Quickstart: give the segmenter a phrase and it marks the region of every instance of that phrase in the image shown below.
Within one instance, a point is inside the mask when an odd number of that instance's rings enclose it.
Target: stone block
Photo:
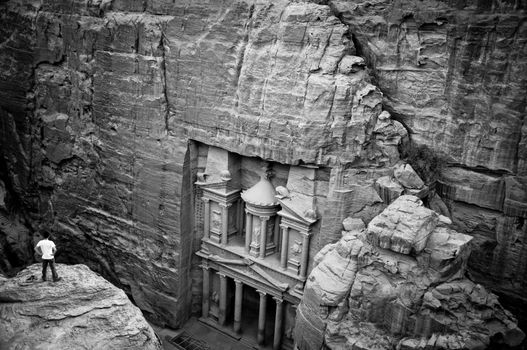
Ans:
[[[398,198],[368,224],[367,235],[369,242],[376,246],[386,249],[405,254],[409,254],[413,252],[417,254],[425,248],[428,238],[437,224],[438,220],[438,214],[424,207],[422,202],[417,197],[405,195]]]
[[[405,189],[397,182],[393,180],[392,176],[385,176],[378,178],[375,182],[374,186],[377,192],[386,204],[389,204],[402,195]]]
[[[420,189],[424,186],[424,182],[422,180],[412,167],[410,164],[402,163],[394,167],[394,177],[404,188],[411,189]]]
[[[349,217],[345,219],[344,220],[342,224],[345,231],[362,231],[365,227],[365,225],[362,219]]]

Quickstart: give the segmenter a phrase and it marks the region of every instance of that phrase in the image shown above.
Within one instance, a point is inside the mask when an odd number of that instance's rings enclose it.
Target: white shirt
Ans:
[[[42,251],[42,259],[53,259],[54,257],[53,248],[55,248],[55,244],[51,240],[47,239],[42,239],[44,240],[39,241],[36,247],[40,247]]]

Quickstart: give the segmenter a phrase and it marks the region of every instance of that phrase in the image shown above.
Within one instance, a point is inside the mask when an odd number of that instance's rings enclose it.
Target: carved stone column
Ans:
[[[275,329],[274,327],[273,349],[274,350],[279,350],[280,348],[282,333],[283,308],[283,300],[277,298],[273,298],[276,302]]]
[[[234,320],[234,332],[238,333],[239,334],[241,330],[241,319],[242,311],[243,289],[243,283],[239,280],[235,279],[235,297]]]
[[[207,319],[209,311],[210,307],[209,302],[210,304],[210,271],[208,266],[202,265],[203,271],[203,281],[202,302],[202,317]]]
[[[225,325],[226,317],[226,313],[227,291],[227,279],[226,275],[222,274],[219,274],[220,280],[220,291],[219,310],[219,314],[218,319],[221,326]]]
[[[280,234],[280,225],[279,227],[280,220],[280,216],[278,215],[275,216],[274,233],[274,244],[277,250],[281,249],[280,248],[279,242]]]
[[[280,267],[285,270],[287,269],[287,257],[288,253],[289,233],[289,227],[283,224],[279,226],[282,228],[282,236],[281,253]]]
[[[243,219],[244,211],[244,203],[242,199],[240,198],[238,201],[238,221],[239,219],[238,227],[238,231],[240,236],[244,235],[243,234],[243,229],[244,217]]]
[[[204,204],[204,239],[208,240],[210,235],[210,199],[206,198],[203,198]]]
[[[259,258],[262,259],[265,257],[266,248],[267,234],[267,222],[269,219],[269,217],[260,217],[260,247]]]
[[[245,248],[245,252],[248,254],[250,250],[250,246],[252,239],[252,222],[253,222],[252,218],[252,214],[247,211],[246,212],[246,227]]]
[[[307,233],[302,233],[303,237],[302,247],[301,262],[300,277],[305,278],[306,276],[308,261],[309,245],[309,241],[310,235]]]
[[[220,205],[222,212],[222,216],[221,237],[221,245],[227,245],[228,239],[228,227],[229,221],[228,223],[229,218],[228,213],[228,208],[232,205],[230,204],[225,204],[221,203]]]
[[[262,346],[264,342],[265,331],[266,309],[267,294],[266,293],[262,291],[257,291],[260,295],[259,311],[258,322],[257,343]]]

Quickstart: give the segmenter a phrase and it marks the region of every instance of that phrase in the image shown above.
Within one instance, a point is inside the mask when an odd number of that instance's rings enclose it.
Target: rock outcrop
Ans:
[[[341,240],[322,249],[315,260],[316,265],[307,281],[303,299],[298,309],[295,337],[301,350],[320,349],[325,345],[328,349],[402,349],[482,349],[500,345],[513,346],[520,344],[525,335],[517,326],[515,318],[500,305],[496,296],[486,291],[484,287],[469,280],[464,275],[469,254],[471,237],[457,232],[439,223],[437,214],[425,208],[417,197],[405,195],[397,199],[365,228],[357,219],[347,219],[344,223],[345,230]],[[386,232],[393,232],[388,238]]]
[[[317,166],[328,171],[316,181],[319,195],[321,246],[338,238],[342,220],[351,214],[368,222],[401,194],[427,195],[427,188],[408,188],[394,182],[392,167],[399,162],[398,144],[410,136],[415,145],[425,144],[457,166],[447,169],[437,188],[457,229],[474,236],[477,243],[470,265],[480,280],[495,289],[527,301],[520,292],[527,288],[526,220],[527,126],[525,119],[525,10],[519,1],[444,2],[403,0],[353,1],[184,1],[146,0],[142,1],[98,0],[53,1],[9,0],[0,3],[0,150],[4,175],[22,202],[34,227],[50,227],[63,248],[57,260],[85,263],[125,290],[152,319],[175,327],[190,314],[192,257],[198,230],[193,225],[195,163],[192,152],[196,143],[216,146],[240,155],[285,164]],[[419,185],[406,176],[400,178],[409,186]]]
[[[57,271],[63,280],[56,282],[41,282],[41,264],[33,264],[12,278],[0,277],[0,335],[0,348],[5,350],[26,349],[142,349],[161,350],[161,344],[153,330],[144,318],[140,310],[132,304],[123,291],[115,287],[84,265],[75,265],[71,266],[58,264]]]
[[[330,5],[341,21],[349,26],[356,45],[375,76],[377,85],[383,93],[383,105],[408,128],[414,145],[427,145],[431,151],[443,157],[444,162],[456,165],[444,168],[437,187],[439,194],[446,203],[458,230],[475,237],[474,253],[469,263],[469,269],[478,281],[511,298],[511,303],[527,305],[525,294],[520,292],[526,289],[527,245],[522,238],[527,234],[526,197],[527,121],[525,117],[527,76],[527,16],[525,4],[512,1],[468,1],[446,2],[401,0],[360,1],[331,0]]]
[[[162,1],[144,1],[144,7],[130,2],[82,1],[67,2],[2,1],[0,40],[2,73],[0,80],[0,148],[8,166],[7,174],[34,221],[52,230],[60,246],[58,261],[85,263],[131,295],[139,307],[156,322],[176,327],[189,316],[192,257],[197,231],[193,224],[193,186],[197,162],[192,152],[197,143],[220,147],[230,152],[287,164],[331,165],[328,176],[318,181],[323,189],[334,183],[328,196],[321,246],[339,234],[342,219],[352,213],[369,220],[384,207],[373,187],[374,178],[399,161],[398,144],[406,135],[405,128],[382,109],[382,93],[374,84],[362,57],[358,56],[348,30],[325,4],[282,1],[264,2],[167,3]]]

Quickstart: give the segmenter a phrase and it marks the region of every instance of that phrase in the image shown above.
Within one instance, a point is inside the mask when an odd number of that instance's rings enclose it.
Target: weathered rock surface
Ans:
[[[527,125],[525,121],[525,9],[517,2],[505,2],[357,1],[213,1],[50,1],[10,0],[0,4],[0,151],[6,165],[5,173],[35,223],[53,228],[62,247],[58,260],[85,263],[131,294],[139,306],[162,323],[174,324],[188,316],[191,255],[193,248],[192,203],[193,161],[189,156],[192,142],[202,142],[241,154],[287,164],[307,164],[327,167],[328,177],[316,181],[326,192],[317,199],[321,214],[321,239],[313,244],[322,245],[339,239],[342,220],[351,215],[368,222],[398,196],[398,189],[376,179],[391,175],[391,167],[399,162],[398,143],[410,133],[412,140],[442,153],[467,173],[462,179],[482,176],[489,184],[482,189],[477,181],[462,182],[447,174],[438,187],[456,226],[480,240],[470,265],[482,282],[522,299],[527,285],[526,223]],[[405,189],[405,193],[427,194],[419,189]]]
[[[477,275],[478,281],[525,304],[525,296],[517,291],[527,289],[525,274],[527,268],[526,241],[516,239],[527,234],[525,210],[526,202],[525,194],[527,124],[525,116],[527,76],[527,43],[526,9],[524,4],[511,1],[479,1],[445,2],[401,0],[357,1],[334,0],[329,2],[334,12],[344,24],[349,25],[354,41],[377,79],[376,83],[383,93],[383,105],[408,128],[413,142],[419,145],[428,145],[431,150],[457,166],[445,169],[438,188],[450,211],[459,211],[454,222],[459,230],[474,225],[468,233],[479,239],[488,239],[487,243],[475,246],[476,259],[471,259],[469,268]],[[489,232],[486,225],[477,225],[481,208],[492,209],[491,215],[499,221]],[[516,274],[502,273],[499,266],[510,266]],[[467,211],[467,202],[475,206]],[[510,184],[512,191],[507,191],[506,184]]]
[[[382,248],[405,254],[412,252],[419,253],[424,249],[430,236],[438,223],[438,214],[431,210],[424,207],[422,201],[418,198],[414,196],[405,195],[398,198],[368,224],[367,235],[368,241],[374,245]]]
[[[329,182],[338,183],[320,199],[326,213],[321,231],[325,238],[313,243],[316,248],[339,235],[342,219],[354,213],[368,222],[385,206],[373,188],[374,179],[399,160],[398,145],[407,131],[382,108],[382,93],[374,86],[363,58],[358,56],[348,31],[327,5],[284,1],[266,2],[235,1],[210,3],[146,1],[139,7],[136,3],[80,1],[71,3],[57,2],[8,1],[2,3],[0,39],[2,72],[0,78],[0,147],[9,169],[8,176],[36,222],[53,230],[59,247],[58,261],[83,262],[131,294],[137,305],[155,321],[176,327],[190,315],[190,277],[195,229],[191,223],[194,173],[189,142],[201,142],[244,155],[289,164],[333,165],[335,170],[321,182],[320,188],[330,188]],[[353,163],[356,168],[340,170],[341,164]]]
[[[158,338],[137,307],[132,304],[123,291],[114,286],[84,265],[66,265],[58,264],[57,271],[63,280],[56,282],[41,282],[41,264],[33,264],[12,278],[0,277],[0,335],[0,348],[5,350],[16,349],[162,349]]]
[[[26,266],[32,260],[33,254],[33,244],[29,229],[22,224],[20,219],[12,209],[12,199],[8,198],[8,191],[4,183],[0,179],[0,273],[9,274],[14,274],[20,269]]]
[[[370,231],[379,227],[382,219],[389,226],[395,222],[413,222],[418,212],[417,222],[435,222],[438,215],[424,207],[417,197],[402,196],[370,222],[367,229],[361,230],[359,225],[352,231],[344,231],[341,240],[322,249],[315,259],[317,264],[308,278],[303,299],[298,309],[295,336],[301,350],[327,348],[334,349],[482,349],[500,345],[513,346],[520,344],[525,335],[517,326],[515,318],[499,304],[496,296],[464,277],[468,257],[470,253],[470,236],[459,233],[443,226],[423,225],[419,228],[424,231],[424,250],[408,255],[381,248],[379,240],[369,244]],[[408,245],[413,244],[414,228],[398,226],[394,231],[409,231],[398,236],[408,237]]]
[[[443,152],[457,163],[471,168],[480,167],[491,170],[504,170],[519,175],[525,173],[524,163],[514,156],[518,151],[524,152],[523,134],[527,59],[525,44],[527,39],[525,21],[525,6],[516,2],[499,3],[494,1],[449,3],[428,1],[418,2],[407,0],[396,2],[384,0],[374,2],[337,0],[331,2],[335,12],[350,28],[378,79],[379,86],[385,95],[385,102],[404,122],[412,131],[412,137],[417,143],[431,146],[434,150]]]

